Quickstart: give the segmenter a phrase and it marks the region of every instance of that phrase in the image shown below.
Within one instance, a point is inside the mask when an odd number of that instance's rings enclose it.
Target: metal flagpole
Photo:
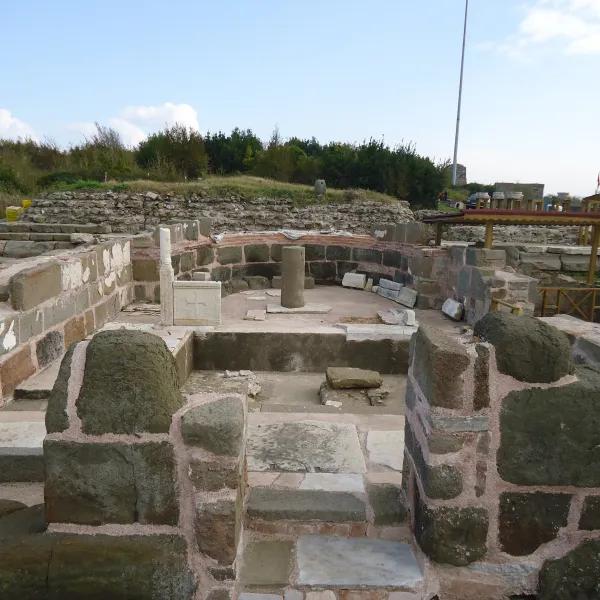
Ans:
[[[452,178],[452,185],[456,187],[457,175],[457,159],[458,143],[460,122],[461,104],[462,96],[463,78],[464,62],[468,11],[468,0],[465,0],[465,11],[462,49],[460,75],[459,90],[458,101],[457,116],[455,137],[454,152]]]

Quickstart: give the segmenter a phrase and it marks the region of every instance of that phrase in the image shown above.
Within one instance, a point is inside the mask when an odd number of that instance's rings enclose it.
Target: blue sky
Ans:
[[[204,132],[248,126],[265,140],[277,125],[283,137],[313,135],[320,140],[358,141],[383,137],[390,144],[413,141],[420,153],[442,160],[452,155],[464,0],[360,0],[242,0],[216,1],[150,0],[4,0],[0,25],[0,137],[48,136],[65,145],[80,140],[96,121],[116,127],[129,144],[172,121],[183,122]],[[469,181],[543,181],[549,192],[593,193],[600,163],[600,0],[471,0],[459,159],[467,165]]]

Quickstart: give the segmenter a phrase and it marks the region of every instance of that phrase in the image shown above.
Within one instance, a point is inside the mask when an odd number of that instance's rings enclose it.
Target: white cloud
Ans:
[[[151,133],[175,124],[180,124],[195,130],[199,130],[198,112],[189,104],[176,104],[169,101],[159,105],[139,105],[126,107],[115,116],[108,119],[107,124],[119,132],[124,143],[129,146],[135,146],[145,139]],[[87,137],[96,131],[95,124],[90,122],[71,123],[69,128],[82,134]]]
[[[0,108],[0,138],[8,139],[27,138],[37,139],[34,129],[27,123],[12,115],[11,111],[6,109]]]
[[[576,55],[600,53],[600,0],[538,0],[528,3],[525,7],[525,13],[519,25],[518,32],[509,37],[505,42],[497,45],[498,49],[509,54],[517,55],[535,46],[553,44],[557,45],[567,54]]]

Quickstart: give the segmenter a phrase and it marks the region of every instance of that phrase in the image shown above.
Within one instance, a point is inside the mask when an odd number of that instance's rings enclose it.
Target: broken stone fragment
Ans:
[[[389,390],[381,388],[375,388],[373,389],[367,389],[366,394],[369,401],[372,406],[386,406],[386,401],[390,393]]]
[[[416,326],[417,324],[415,312],[410,309],[387,309],[378,312],[378,316],[384,324],[393,325],[397,325]]]
[[[337,389],[370,388],[377,388],[381,386],[383,382],[381,375],[376,371],[347,367],[328,367],[326,373],[327,381],[332,388]]]
[[[464,308],[463,304],[449,297],[442,305],[442,311],[445,315],[454,320],[458,321],[462,320],[464,312]]]

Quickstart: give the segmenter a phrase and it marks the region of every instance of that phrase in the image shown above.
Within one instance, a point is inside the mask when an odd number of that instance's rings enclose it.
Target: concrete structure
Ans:
[[[305,251],[304,247],[298,246],[284,246],[282,249],[282,271],[281,304],[283,307],[292,309],[304,307],[304,285],[305,263]]]

